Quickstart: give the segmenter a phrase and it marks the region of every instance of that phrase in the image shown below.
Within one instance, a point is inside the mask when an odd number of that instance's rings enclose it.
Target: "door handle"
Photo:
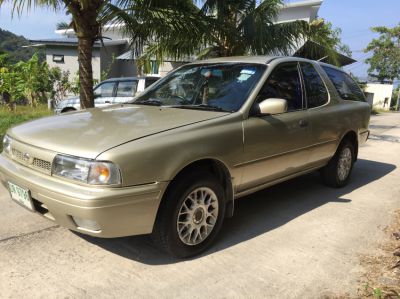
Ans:
[[[300,120],[299,122],[299,126],[302,127],[307,127],[309,123],[307,120]]]
[[[110,104],[112,102],[108,101],[105,101],[106,104]]]

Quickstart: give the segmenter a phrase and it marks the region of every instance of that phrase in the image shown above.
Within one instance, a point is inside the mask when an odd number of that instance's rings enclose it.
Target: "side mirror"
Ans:
[[[259,111],[261,115],[268,115],[279,114],[287,112],[288,105],[287,100],[283,99],[275,98],[271,98],[264,100],[258,104],[259,108]]]

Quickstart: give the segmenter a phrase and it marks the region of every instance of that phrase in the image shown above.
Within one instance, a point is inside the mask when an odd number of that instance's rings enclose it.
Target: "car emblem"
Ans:
[[[23,160],[29,161],[30,159],[30,155],[28,153],[24,153],[23,158],[25,159]]]

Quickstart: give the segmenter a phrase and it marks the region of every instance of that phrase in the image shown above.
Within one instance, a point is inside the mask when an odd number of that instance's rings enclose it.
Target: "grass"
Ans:
[[[5,107],[0,107],[0,153],[2,150],[2,139],[6,132],[10,127],[26,121],[35,119],[40,118],[46,116],[52,115],[52,111],[48,110],[47,105],[40,105],[34,108],[27,106],[17,106],[16,111],[12,112]]]

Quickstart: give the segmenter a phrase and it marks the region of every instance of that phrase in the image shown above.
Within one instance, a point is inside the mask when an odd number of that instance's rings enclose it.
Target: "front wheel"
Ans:
[[[212,243],[221,228],[225,212],[225,198],[223,189],[220,182],[213,174],[206,172],[202,172],[180,177],[169,189],[160,207],[159,214],[156,221],[152,236],[154,241],[161,249],[174,256],[180,258],[187,258],[198,254],[206,250]]]
[[[321,175],[324,182],[326,185],[337,188],[346,186],[348,184],[353,167],[355,159],[354,153],[355,153],[354,147],[352,143],[348,140],[344,140],[339,147],[337,151],[334,156],[325,167],[321,169]]]

